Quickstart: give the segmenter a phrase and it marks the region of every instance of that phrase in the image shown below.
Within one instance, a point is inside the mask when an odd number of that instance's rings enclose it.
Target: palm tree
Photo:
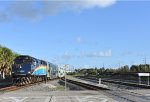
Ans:
[[[8,48],[0,46],[0,73],[2,74],[2,78],[5,79],[5,74],[7,74],[11,72],[11,68],[13,63],[14,58],[18,55],[14,53]]]

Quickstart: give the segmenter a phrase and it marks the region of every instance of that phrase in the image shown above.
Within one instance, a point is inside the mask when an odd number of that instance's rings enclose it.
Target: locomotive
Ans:
[[[41,60],[27,55],[21,55],[17,57],[16,57],[14,61],[14,64],[12,66],[12,72],[13,82],[16,83],[22,83],[22,84],[35,82],[43,80],[53,79],[60,78],[64,77],[65,73],[66,72],[62,69],[64,68],[59,67],[56,65],[52,63],[44,61],[45,60]]]

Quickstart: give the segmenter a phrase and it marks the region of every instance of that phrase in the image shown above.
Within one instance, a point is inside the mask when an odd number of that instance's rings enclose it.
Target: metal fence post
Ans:
[[[148,77],[148,87],[149,85],[149,75]]]
[[[139,75],[139,86],[141,83],[141,77]]]
[[[101,84],[101,78],[99,78],[99,84]]]

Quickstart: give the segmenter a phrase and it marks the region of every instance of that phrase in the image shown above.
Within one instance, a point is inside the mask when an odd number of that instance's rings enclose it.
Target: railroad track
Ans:
[[[14,91],[24,88],[38,84],[44,83],[46,81],[39,81],[41,82],[27,84],[23,85],[16,85],[8,86],[1,88],[0,87],[0,92],[7,92]]]
[[[126,101],[124,102],[150,102],[150,99],[147,98],[140,94],[133,93],[125,90],[110,90],[108,91],[103,91],[103,92],[106,96],[111,97],[118,100],[120,102],[120,101],[122,102]]]
[[[111,97],[116,100],[120,102],[150,102],[150,98],[146,97],[141,94],[133,93],[126,90],[122,89],[115,90],[110,88],[106,90],[104,88],[102,91],[102,88],[87,84],[71,80],[68,80],[67,78],[67,82],[72,83],[78,85],[87,89],[94,90],[95,90],[105,93],[103,94],[109,97]]]
[[[8,92],[18,90],[26,87],[31,86],[31,83],[30,85],[19,86],[13,85],[8,87],[2,88],[1,87],[0,92]],[[33,85],[34,85],[36,84],[32,84]]]
[[[89,83],[84,83],[72,80],[68,79],[66,81],[73,84],[83,87],[87,89],[94,90],[108,90],[106,88],[95,86],[87,84]],[[64,81],[65,81],[65,79],[61,79]]]
[[[102,82],[104,82],[116,84],[124,85],[129,86],[135,87],[139,88],[137,87],[141,88],[150,89],[150,86],[145,84],[132,83],[134,82],[130,81],[132,82],[126,82],[126,79],[125,81],[121,81],[111,80],[101,79]],[[98,83],[98,79],[94,78],[96,79],[86,78],[81,76],[80,78],[80,76],[78,77],[77,78],[89,81],[96,83]]]

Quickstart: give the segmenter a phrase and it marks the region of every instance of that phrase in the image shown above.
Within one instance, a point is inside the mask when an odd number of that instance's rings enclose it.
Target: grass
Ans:
[[[65,87],[63,86],[57,86],[56,90],[64,91],[65,89]]]

